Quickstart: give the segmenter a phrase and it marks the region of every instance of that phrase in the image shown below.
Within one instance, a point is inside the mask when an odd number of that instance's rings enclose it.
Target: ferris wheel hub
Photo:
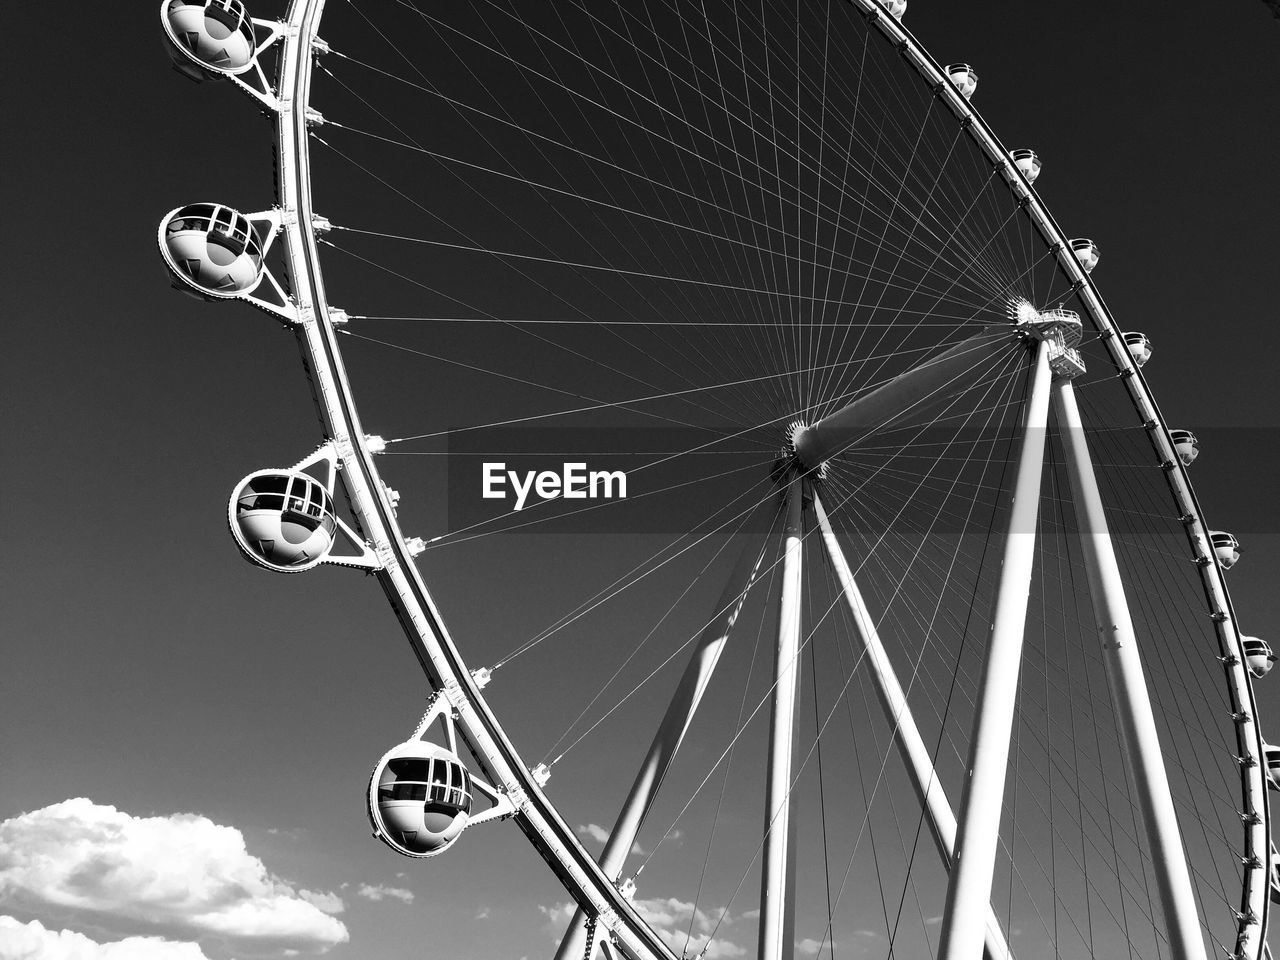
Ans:
[[[781,486],[794,476],[807,474],[811,479],[824,480],[829,476],[829,461],[824,459],[815,463],[808,460],[802,452],[806,432],[812,428],[806,420],[797,419],[792,421],[785,427],[782,450],[770,473],[775,483]]]
[[[1055,376],[1060,378],[1073,379],[1087,371],[1078,349],[1082,339],[1083,325],[1080,315],[1061,306],[1043,310],[1037,308],[1027,300],[1019,298],[1010,302],[1009,314],[1020,335],[1025,339],[1045,342],[1049,348],[1049,362]]]

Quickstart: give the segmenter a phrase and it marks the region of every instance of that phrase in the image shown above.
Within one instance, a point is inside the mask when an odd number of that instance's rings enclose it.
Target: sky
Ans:
[[[13,90],[5,107],[7,317],[21,328],[5,351],[6,445],[2,620],[8,664],[0,674],[0,957],[377,957],[466,956],[482,960],[550,956],[567,898],[510,823],[468,833],[456,852],[426,865],[397,858],[369,838],[361,793],[376,757],[411,729],[426,692],[378,588],[350,570],[275,578],[242,562],[226,534],[224,506],[233,482],[253,469],[300,460],[317,441],[316,422],[291,339],[248,307],[196,304],[169,289],[153,240],[158,217],[180,203],[226,197],[248,210],[271,204],[270,126],[226,87],[190,84],[167,68],[154,4],[20,5],[8,12]],[[1111,4],[914,3],[906,23],[942,62],[971,61],[982,75],[976,104],[1008,146],[1034,145],[1046,164],[1037,189],[1069,234],[1094,237],[1105,252],[1095,279],[1124,328],[1147,331],[1156,347],[1146,374],[1171,425],[1195,429],[1204,449],[1193,478],[1211,525],[1238,533],[1245,553],[1229,584],[1244,631],[1276,639],[1280,530],[1275,502],[1280,406],[1273,361],[1280,349],[1274,297],[1280,214],[1272,164],[1280,149],[1280,106],[1274,77],[1280,25],[1258,0]],[[535,606],[542,584],[469,582],[473,559],[456,570],[433,568],[445,594],[497,612]],[[546,663],[548,685],[495,691],[497,709],[538,717],[564,664]],[[603,802],[566,796],[567,815],[593,845],[617,800],[602,788]],[[668,926],[689,922],[687,905],[653,900],[647,909]],[[1280,713],[1280,687],[1258,683],[1261,720]],[[523,540],[510,549],[531,555],[568,546]],[[589,794],[591,775],[569,781]],[[627,776],[622,758],[607,780]]]

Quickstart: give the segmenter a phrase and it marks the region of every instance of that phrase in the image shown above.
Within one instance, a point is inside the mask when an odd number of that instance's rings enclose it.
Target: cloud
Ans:
[[[480,920],[488,919],[491,914],[491,908],[487,905],[483,905],[475,915],[473,919]]]
[[[415,897],[414,893],[408,889],[383,885],[372,885],[362,882],[357,889],[357,894],[366,899],[377,902],[390,898],[397,899],[407,904],[412,903]]]
[[[596,823],[589,823],[584,825],[579,825],[576,829],[577,834],[602,844],[608,841],[610,834],[606,829]],[[630,853],[634,855],[642,855],[646,852],[637,841],[633,843]]]
[[[10,916],[0,916],[0,960],[209,960],[197,943],[172,941],[157,937],[132,937],[108,943],[99,943],[82,934],[69,930],[56,931],[45,927],[38,919],[24,924]]]
[[[674,898],[650,900],[637,899],[634,903],[639,913],[673,950],[704,957],[708,960],[746,956],[747,949],[722,937],[721,931],[734,923],[734,917],[719,910],[709,911],[694,908],[694,904]]]
[[[722,938],[720,931],[733,924],[734,919],[726,914],[722,920],[719,910],[709,912],[694,908],[692,903],[673,898],[648,900],[638,899],[634,901],[637,912],[672,950],[683,955],[698,955],[705,948],[705,960],[722,960],[746,955],[746,948]],[[573,903],[561,903],[549,907],[540,905],[539,909],[549,920],[548,929],[557,939],[562,935],[574,913]],[[716,939],[711,939],[712,931],[716,931]]]
[[[295,891],[288,883],[270,874],[260,859],[247,853],[242,832],[195,814],[139,817],[78,797],[0,822],[0,903],[47,915],[90,915],[97,924],[124,921],[124,929],[132,933],[140,926],[199,937],[211,934],[248,947],[323,951],[350,938],[344,924],[325,911],[342,903],[331,894]]]
[[[606,843],[609,837],[609,832],[602,827],[594,823],[590,823],[585,825],[579,825],[576,832],[581,836],[586,837],[599,843]]]
[[[830,952],[832,956],[842,944],[829,939],[823,940],[811,938],[805,938],[796,942],[795,947],[798,954],[809,956],[816,956],[820,953]],[[884,939],[884,935],[877,931],[868,929],[858,929],[854,931],[854,936],[865,943],[871,940]],[[868,948],[855,942],[852,947],[855,953],[865,954]]]
[[[562,935],[573,916],[575,911],[574,905],[569,901],[551,906],[538,905],[538,909],[548,918],[547,930],[558,940]]]
[[[300,889],[296,892],[300,898],[316,907],[325,913],[333,915],[345,912],[345,902],[335,894],[328,892],[322,892]]]

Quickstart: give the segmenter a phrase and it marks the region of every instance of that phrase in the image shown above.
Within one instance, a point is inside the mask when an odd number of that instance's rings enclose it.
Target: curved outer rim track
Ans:
[[[515,820],[570,893],[612,935],[623,953],[638,960],[675,960],[675,955],[643,920],[582,846],[533,779],[473,681],[405,545],[362,430],[329,315],[313,229],[307,114],[313,47],[325,0],[292,0],[281,54],[279,108],[276,115],[279,199],[283,210],[286,258],[299,320],[296,330],[320,419],[340,458],[342,482],[357,520],[382,562],[378,577],[430,682],[452,702],[467,741],[486,776],[514,802]],[[1186,471],[1174,451],[1169,430],[1098,291],[1078,264],[1068,241],[989,127],[961,96],[920,44],[875,0],[847,0],[897,46],[904,58],[927,80],[998,167],[1067,272],[1104,337],[1164,469],[1186,530],[1216,630],[1233,709],[1241,774],[1245,866],[1235,958],[1257,960],[1262,955],[1269,905],[1269,807],[1255,701],[1229,596]]]

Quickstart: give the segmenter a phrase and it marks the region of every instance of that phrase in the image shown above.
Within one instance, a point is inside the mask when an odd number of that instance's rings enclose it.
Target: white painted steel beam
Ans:
[[[853,638],[864,651],[864,669],[872,681],[915,792],[925,810],[925,818],[946,870],[951,870],[956,834],[956,820],[953,810],[937,777],[930,753],[919,731],[905,694],[879,637],[877,627],[867,608],[819,495],[815,494],[812,507],[830,559],[851,614],[855,629]],[[994,910],[988,905],[985,939],[987,960],[1007,960],[1011,955]]]
[[[1050,391],[1049,341],[1041,341],[1037,344],[1030,394],[1026,402],[1022,441],[992,625],[977,696],[966,783],[962,797],[953,867],[950,872],[938,956],[939,960],[978,960],[982,956],[999,832],[1034,553]]]
[[[1053,399],[1063,446],[1096,625],[1128,768],[1133,777],[1168,935],[1170,953],[1175,960],[1206,960],[1196,903],[1129,608],[1071,380],[1064,377],[1054,382]]]
[[[601,868],[608,877],[617,880],[630,850],[686,733],[763,562],[765,553],[752,539],[743,549],[727,581],[711,619],[699,634],[689,661],[619,814],[600,859]],[[587,915],[579,906],[556,953],[557,960],[580,960],[587,955]]]
[[[796,456],[807,469],[814,469],[830,458],[855,445],[877,430],[908,425],[925,419],[961,391],[974,385],[973,370],[1011,348],[1015,340],[1015,325],[999,324],[982,331],[932,359],[904,373],[800,431],[795,438]]]
[[[781,585],[768,758],[759,929],[759,960],[792,960],[794,953],[794,826],[792,822],[791,780],[799,681],[804,493],[803,482],[794,472],[785,485],[786,504]]]

